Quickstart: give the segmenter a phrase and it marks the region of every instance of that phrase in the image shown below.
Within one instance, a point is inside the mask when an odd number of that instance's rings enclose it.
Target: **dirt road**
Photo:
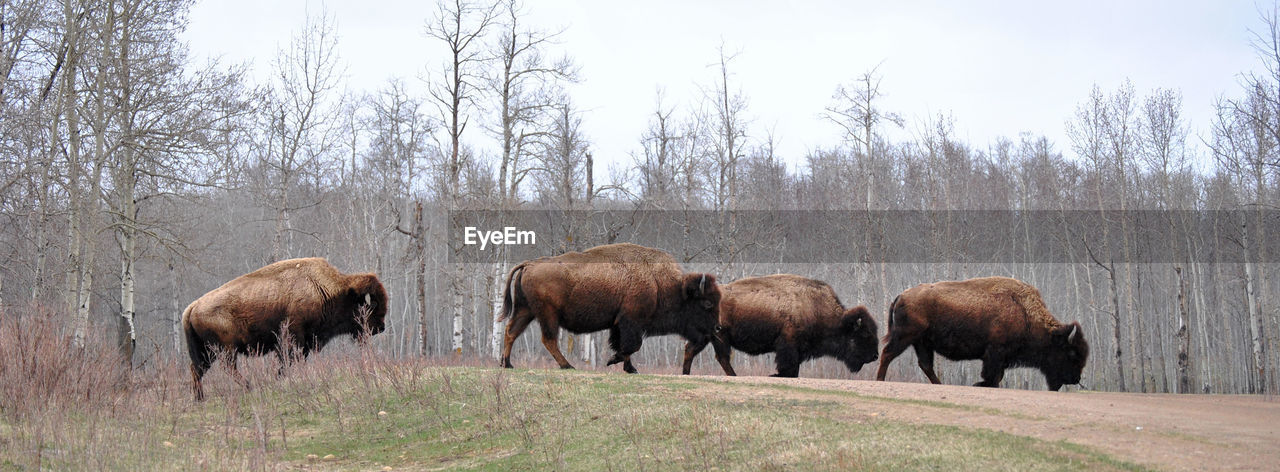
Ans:
[[[980,428],[1053,441],[1062,440],[1095,448],[1119,458],[1163,470],[1280,470],[1280,399],[1262,396],[1142,394],[1085,392],[1054,392],[908,383],[818,379],[784,379],[761,377],[694,376],[709,381],[699,392],[711,395],[784,396],[841,402],[846,408],[832,414],[870,416],[895,421]],[[757,389],[760,384],[778,384],[803,388],[803,390]]]

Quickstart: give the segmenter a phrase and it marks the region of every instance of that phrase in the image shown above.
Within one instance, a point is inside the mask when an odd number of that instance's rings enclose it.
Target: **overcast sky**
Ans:
[[[1207,129],[1215,97],[1238,95],[1240,73],[1260,66],[1249,44],[1250,29],[1259,29],[1258,9],[1252,1],[937,1],[863,2],[841,1],[627,1],[531,0],[527,24],[544,29],[566,29],[558,49],[572,56],[582,68],[582,82],[570,87],[598,162],[627,162],[654,109],[657,90],[665,90],[665,104],[686,112],[713,78],[719,45],[740,53],[730,65],[731,85],[746,94],[753,140],[773,131],[780,155],[794,165],[810,150],[839,143],[839,129],[819,117],[836,87],[881,63],[883,107],[905,117],[908,134],[922,128],[929,117],[946,112],[954,117],[958,137],[982,149],[1001,136],[1015,137],[1023,131],[1047,135],[1059,149],[1072,156],[1063,126],[1095,83],[1110,92],[1128,77],[1141,97],[1158,87],[1179,89],[1184,96],[1184,111],[1196,132]],[[336,18],[349,89],[374,91],[396,76],[415,84],[426,70],[438,71],[445,51],[423,34],[425,21],[435,10],[433,1],[330,1],[200,0],[191,12],[187,39],[194,57],[218,56],[229,62],[251,62],[257,78],[265,78],[274,55],[302,25],[307,14],[326,9]],[[474,127],[464,139],[493,152],[492,142]]]

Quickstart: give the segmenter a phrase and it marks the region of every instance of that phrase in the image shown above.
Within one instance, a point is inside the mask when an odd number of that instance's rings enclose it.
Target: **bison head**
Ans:
[[[1059,390],[1063,384],[1079,384],[1088,355],[1088,344],[1084,338],[1078,321],[1073,323],[1052,329],[1050,333],[1050,344],[1046,349],[1046,362],[1042,369],[1045,375],[1050,390]]]
[[[356,339],[381,333],[385,328],[385,319],[387,311],[387,297],[384,287],[374,274],[363,274],[348,288],[346,296],[353,309],[353,319],[355,327],[351,334]]]
[[[681,306],[681,314],[683,319],[688,320],[701,335],[711,335],[718,321],[719,306],[721,294],[714,275],[705,273],[684,274],[682,285],[683,302]]]
[[[828,349],[832,355],[844,362],[851,372],[858,372],[864,364],[874,361],[878,358],[877,324],[868,311],[864,306],[858,306],[847,311],[840,320],[839,332],[834,336],[830,336],[827,341],[829,344]]]

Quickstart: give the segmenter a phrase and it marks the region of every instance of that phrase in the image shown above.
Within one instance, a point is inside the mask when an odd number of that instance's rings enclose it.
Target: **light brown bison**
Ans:
[[[1049,313],[1037,289],[1021,281],[1004,277],[987,277],[958,281],[949,281],[918,285],[901,293],[890,305],[888,329],[876,379],[884,381],[889,363],[909,346],[914,347],[920,368],[932,383],[941,383],[933,369],[934,352],[953,360],[982,359],[982,381],[975,386],[998,387],[1006,368],[1023,366],[1038,368],[1045,376],[1050,390],[1059,390],[1063,384],[1078,384],[1088,356],[1088,347],[1078,322],[1063,325]]]
[[[523,262],[512,269],[507,278],[500,320],[507,320],[501,365],[509,368],[512,345],[532,320],[537,319],[541,328],[543,344],[561,368],[572,368],[559,349],[558,338],[561,327],[573,333],[587,333],[609,329],[609,345],[615,353],[606,365],[623,362],[625,372],[636,373],[630,357],[641,348],[643,337],[677,333],[689,340],[702,342],[714,333],[720,294],[714,275],[699,273],[685,273],[670,254],[659,250],[627,243],[596,246],[583,252],[575,252]]]
[[[831,287],[824,282],[790,274],[745,278],[722,286],[718,329],[711,341],[718,361],[727,375],[736,375],[730,361],[730,347],[754,355],[776,352],[777,373],[773,376],[798,377],[800,363],[823,356],[831,356],[843,361],[852,372],[858,372],[863,365],[876,359],[878,346],[876,323],[863,305],[846,310]],[[693,358],[705,348],[706,342],[696,343],[691,341],[686,345],[683,372],[689,375]]]
[[[202,378],[220,350],[230,353],[231,358],[225,360],[234,373],[237,354],[264,354],[274,351],[281,357],[282,370],[287,350],[280,347],[281,326],[288,325],[288,336],[301,356],[320,349],[333,337],[348,334],[357,339],[383,331],[387,305],[385,288],[373,273],[343,275],[323,258],[302,258],[280,261],[234,279],[200,297],[185,309],[182,320],[190,359],[194,393],[197,400],[203,399]]]

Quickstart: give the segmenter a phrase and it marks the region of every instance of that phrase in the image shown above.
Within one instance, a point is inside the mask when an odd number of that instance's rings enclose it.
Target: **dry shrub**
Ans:
[[[34,306],[23,316],[0,314],[0,412],[13,419],[21,419],[53,409],[115,404],[121,395],[125,395],[129,392],[130,368],[122,362],[114,346],[106,345],[99,337],[88,336],[83,347],[76,346],[65,318],[60,319],[50,310]]]

